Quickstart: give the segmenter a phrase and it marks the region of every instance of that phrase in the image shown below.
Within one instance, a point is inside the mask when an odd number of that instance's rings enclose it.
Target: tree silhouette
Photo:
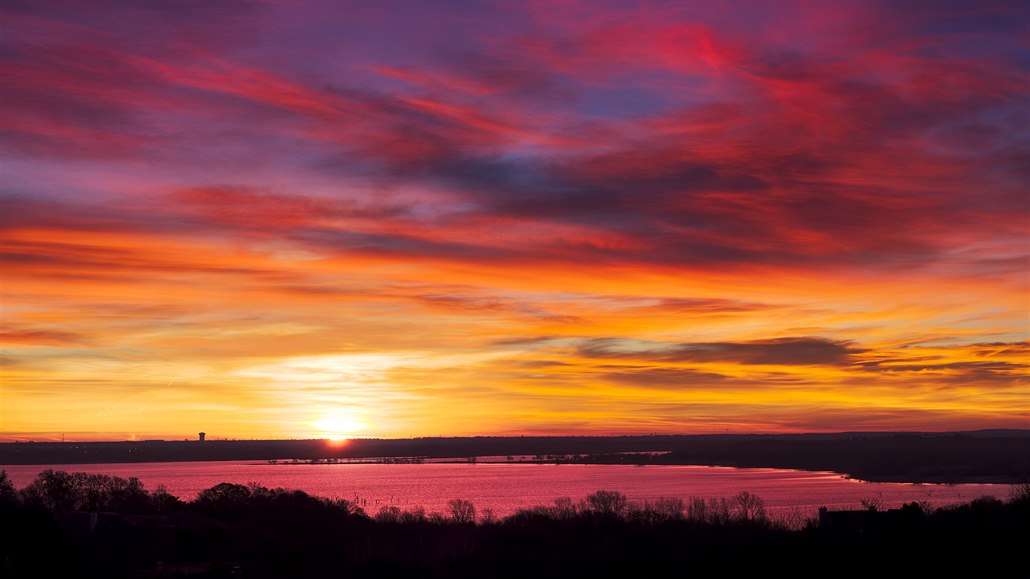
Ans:
[[[18,497],[17,492],[11,480],[8,476],[5,470],[0,470],[0,503],[7,504],[12,504],[16,502]]]
[[[600,490],[587,497],[587,502],[593,511],[604,516],[615,516],[621,514],[627,505],[627,496],[617,491]]]
[[[999,577],[1003,566],[1019,565],[1028,536],[1030,496],[1017,488],[1008,502],[983,497],[965,505],[928,510],[918,503],[906,503],[899,513],[845,513],[839,523],[796,530],[767,522],[763,500],[747,491],[728,499],[672,498],[630,502],[620,491],[600,490],[579,502],[567,497],[496,520],[464,498],[449,501],[449,515],[385,506],[371,519],[351,503],[317,498],[300,491],[221,483],[201,492],[195,500],[183,504],[160,489],[149,495],[133,480],[78,473],[45,472],[18,494],[0,470],[0,495],[14,502],[0,502],[0,576],[203,576],[308,577],[345,576],[354,578],[392,576],[445,577],[656,576],[687,560],[694,575],[725,573],[727,553],[748,552],[733,567],[750,573],[791,568],[803,557],[818,574],[846,559],[858,575],[882,568],[882,559],[863,558],[872,548],[892,557],[891,570],[917,575],[929,564],[935,572]],[[102,524],[89,528],[90,515],[52,511],[47,504],[59,509],[104,507],[115,509],[98,514]],[[920,555],[932,547],[964,555],[971,569],[962,569],[955,556],[927,559]],[[118,497],[147,497],[149,512],[128,516],[134,502]]]
[[[767,519],[764,500],[757,496],[747,491],[742,491],[732,499],[732,504],[733,518],[739,521],[746,522],[765,522]]]
[[[40,473],[35,480],[22,490],[22,494],[26,503],[40,505],[54,512],[73,510],[77,507],[77,495],[73,475],[63,471],[55,471],[50,468]]]
[[[475,523],[476,509],[474,503],[471,501],[463,499],[452,499],[448,504],[452,521],[460,524],[471,523]]]

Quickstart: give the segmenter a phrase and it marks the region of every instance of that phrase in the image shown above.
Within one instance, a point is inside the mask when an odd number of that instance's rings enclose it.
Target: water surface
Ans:
[[[137,476],[151,492],[162,484],[167,491],[183,499],[192,499],[202,490],[223,482],[246,484],[251,482],[271,488],[299,489],[313,495],[355,501],[372,515],[385,505],[409,509],[420,505],[430,512],[446,512],[448,500],[459,498],[472,500],[480,510],[490,509],[498,516],[508,515],[520,508],[552,504],[557,497],[581,498],[600,489],[623,491],[632,501],[665,497],[728,497],[745,490],[764,498],[769,514],[782,517],[795,513],[813,517],[820,506],[836,509],[858,509],[862,499],[874,499],[889,509],[910,501],[925,501],[935,506],[966,502],[984,495],[1007,498],[1013,485],[995,484],[926,485],[905,483],[877,483],[852,480],[835,473],[763,468],[744,468],[693,466],[572,465],[536,464],[269,464],[262,462],[218,461],[208,462],[3,466],[18,489],[30,483],[39,472],[48,468],[73,472],[101,473],[122,477]]]

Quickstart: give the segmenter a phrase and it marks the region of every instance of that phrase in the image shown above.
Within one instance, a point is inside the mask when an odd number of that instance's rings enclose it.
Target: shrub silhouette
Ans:
[[[375,520],[380,523],[399,523],[401,520],[402,512],[399,507],[393,506],[383,505],[375,516]]]
[[[149,501],[151,510],[158,513],[166,513],[173,512],[180,509],[184,504],[178,497],[171,495],[163,485],[159,485],[156,490],[149,494]]]

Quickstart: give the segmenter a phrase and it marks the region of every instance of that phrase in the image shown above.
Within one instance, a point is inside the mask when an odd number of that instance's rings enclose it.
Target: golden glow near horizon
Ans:
[[[311,424],[318,430],[318,436],[337,441],[344,440],[349,436],[358,433],[367,426],[366,424],[355,417],[344,413],[336,413],[329,414]]]
[[[973,49],[922,27],[908,8],[858,3],[806,6],[660,3],[641,12],[636,3],[481,6],[452,19],[387,5],[356,13],[331,5],[259,5],[235,16],[182,12],[171,28],[156,11],[125,6],[141,27],[121,27],[102,9],[71,17],[39,4],[4,13],[5,110],[0,272],[0,440],[182,439],[204,430],[213,438],[329,438],[458,435],[943,430],[1030,427],[1030,241],[1025,163],[1024,96],[1030,88],[1017,37],[939,8],[932,16],[964,27]],[[425,38],[395,32],[408,19],[433,22]]]

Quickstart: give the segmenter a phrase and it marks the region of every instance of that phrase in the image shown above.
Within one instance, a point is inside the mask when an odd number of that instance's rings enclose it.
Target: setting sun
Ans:
[[[329,414],[311,424],[316,428],[316,436],[323,437],[332,440],[343,440],[361,429],[366,427],[366,424],[355,417],[351,415],[343,413]]]

